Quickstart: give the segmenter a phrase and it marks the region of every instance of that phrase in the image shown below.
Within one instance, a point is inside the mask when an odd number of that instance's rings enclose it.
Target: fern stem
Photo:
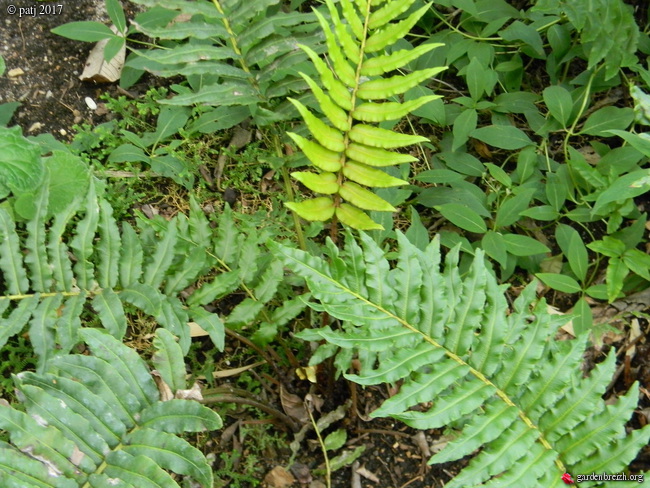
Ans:
[[[304,405],[313,426],[319,442],[322,451],[324,456],[324,460],[326,473],[326,480],[327,488],[331,488],[331,469],[328,456],[326,447],[317,424],[314,418],[312,413],[312,409],[305,400]]]
[[[38,293],[39,297],[44,298],[48,297],[61,296],[67,297],[70,296],[78,296],[86,292],[82,291],[78,291],[68,292],[63,291],[59,292]],[[8,295],[0,296],[0,300],[23,300],[35,296],[35,294],[17,294],[15,295]]]

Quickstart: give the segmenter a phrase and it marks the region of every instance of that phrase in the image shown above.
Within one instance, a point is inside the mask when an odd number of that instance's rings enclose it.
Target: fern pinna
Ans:
[[[295,172],[291,174],[312,191],[327,195],[296,203],[285,203],[289,208],[307,220],[325,221],[334,217],[346,225],[359,229],[382,229],[363,210],[395,211],[393,206],[364,187],[389,187],[402,185],[408,182],[387,174],[378,168],[416,161],[413,156],[391,150],[426,141],[425,137],[401,134],[371,124],[398,120],[424,104],[440,97],[426,96],[404,102],[395,101],[397,97],[446,68],[437,67],[384,77],[388,73],[399,70],[441,44],[423,44],[411,50],[401,50],[385,53],[398,39],[403,38],[430,7],[426,4],[402,20],[395,21],[414,4],[416,0],[340,0],[342,15],[331,0],[326,0],[333,25],[333,29],[321,13],[315,11],[326,37],[328,62],[323,61],[309,46],[300,46],[310,57],[325,91],[306,73],[301,74],[310,87],[327,122],[323,122],[298,100],[291,100],[301,114],[314,140],[309,140],[295,133],[289,135],[319,172]]]
[[[555,341],[554,336],[567,317],[549,315],[544,300],[535,300],[535,282],[524,289],[509,312],[504,290],[485,265],[484,253],[479,249],[467,274],[460,274],[458,246],[447,254],[442,271],[440,246],[437,238],[422,251],[397,231],[399,245],[395,262],[387,260],[384,250],[368,236],[361,233],[361,247],[348,233],[343,251],[328,241],[328,261],[276,243],[271,245],[289,268],[305,279],[316,301],[309,306],[342,321],[341,329],[328,327],[300,332],[299,338],[326,343],[316,351],[311,361],[314,365],[335,354],[335,363],[342,372],[349,371],[355,355],[362,365],[359,374],[343,374],[360,385],[401,382],[400,390],[372,413],[372,417],[391,416],[419,429],[453,427],[456,437],[428,462],[443,463],[474,455],[467,466],[445,487],[563,487],[562,474],[615,473],[623,470],[650,438],[650,425],[626,435],[625,424],[637,405],[639,388],[636,383],[615,403],[607,406],[601,398],[616,368],[614,350],[584,379],[580,366],[587,338],[583,336],[571,341]],[[424,411],[412,410],[412,406],[432,402]]]
[[[83,329],[80,334],[91,350],[93,355],[65,355],[47,360],[44,373],[24,372],[14,376],[18,394],[26,412],[0,404],[0,428],[8,433],[10,442],[0,442],[0,487],[10,488],[180,488],[168,471],[193,479],[192,486],[212,488],[214,480],[212,470],[205,456],[177,434],[222,428],[221,418],[214,412],[196,401],[179,399],[160,399],[161,395],[147,366],[137,353],[104,331],[97,329]],[[175,355],[182,357],[179,346],[165,329],[159,329],[156,339],[169,344],[158,351],[167,356],[176,348]],[[184,377],[184,363],[176,361],[174,367]],[[160,374],[170,387],[173,382],[168,374]]]

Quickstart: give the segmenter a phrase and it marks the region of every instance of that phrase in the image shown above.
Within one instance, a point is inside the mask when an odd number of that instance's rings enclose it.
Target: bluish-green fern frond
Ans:
[[[107,333],[97,329],[84,329],[80,335],[94,355],[65,355],[46,361],[44,373],[23,372],[14,376],[18,396],[26,412],[0,405],[0,428],[9,434],[10,443],[0,442],[0,485],[4,488],[180,488],[170,472],[189,478],[203,488],[213,487],[213,473],[204,455],[177,434],[218,429],[223,425],[220,416],[196,401],[176,399],[163,401],[149,370],[138,354]],[[157,338],[165,336],[168,351],[180,346],[169,336],[159,333]],[[184,363],[177,358],[172,360],[174,368],[184,372]]]
[[[203,114],[193,127],[205,132],[232,127],[251,115],[256,125],[264,125],[296,115],[293,106],[284,99],[289,93],[300,94],[308,89],[305,83],[298,75],[299,66],[304,64],[308,57],[298,48],[298,44],[305,44],[320,52],[323,38],[316,30],[318,26],[315,15],[283,10],[280,0],[258,0],[251,2],[240,0],[220,0],[193,2],[185,0],[134,0],[139,4],[172,12],[173,22],[168,17],[143,14],[142,18],[146,22],[134,22],[135,30],[168,44],[161,49],[141,50],[127,62],[127,66],[150,71],[161,76],[187,76],[191,86],[164,103],[179,105],[203,104],[217,108]]]
[[[543,300],[536,300],[534,282],[524,289],[509,312],[503,289],[486,266],[480,249],[466,275],[459,274],[457,247],[446,255],[442,269],[439,242],[436,238],[423,252],[398,231],[398,249],[394,261],[369,237],[361,233],[361,246],[348,237],[344,251],[328,246],[330,262],[272,242],[271,246],[289,268],[305,279],[316,301],[310,306],[344,322],[340,330],[328,327],[300,332],[300,338],[328,343],[315,351],[312,364],[336,353],[335,363],[348,379],[362,385],[401,382],[400,390],[372,413],[372,417],[391,416],[421,430],[453,426],[457,435],[445,448],[430,459],[430,463],[443,463],[473,455],[467,466],[446,487],[486,486],[561,487],[563,473],[621,472],[650,438],[650,426],[626,435],[625,425],[638,403],[637,383],[613,405],[606,405],[601,397],[615,370],[614,351],[584,379],[580,366],[587,337],[562,342],[554,339],[557,329],[566,318],[550,315]],[[353,356],[357,356],[362,366],[358,374],[348,374]],[[423,411],[412,408],[423,403],[433,404]],[[592,482],[589,486],[609,486]]]

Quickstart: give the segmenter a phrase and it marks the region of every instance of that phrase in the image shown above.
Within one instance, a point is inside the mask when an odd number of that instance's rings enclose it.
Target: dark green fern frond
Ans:
[[[341,371],[348,371],[355,354],[362,364],[359,375],[346,374],[347,378],[361,385],[402,382],[399,392],[373,412],[372,417],[391,416],[421,430],[452,426],[457,429],[456,438],[430,459],[430,463],[445,463],[473,454],[468,466],[446,485],[453,488],[475,486],[559,487],[563,473],[621,472],[650,438],[650,426],[626,436],[625,425],[638,403],[637,383],[613,405],[606,405],[601,397],[615,370],[614,351],[584,379],[580,366],[587,337],[558,343],[553,337],[565,318],[550,315],[543,300],[536,301],[534,283],[525,288],[509,313],[503,289],[486,267],[482,251],[478,249],[470,270],[462,277],[458,268],[458,247],[447,254],[442,271],[438,238],[422,252],[398,231],[397,259],[389,261],[380,247],[367,235],[361,234],[361,247],[349,236],[344,250],[329,246],[330,262],[275,243],[270,245],[290,269],[305,278],[317,302],[309,305],[343,321],[343,328],[336,330],[329,327],[301,332],[301,339],[328,342],[314,353],[313,364],[338,351],[335,361]],[[411,409],[417,405],[430,402],[434,405],[423,412]],[[596,483],[584,486],[609,486]]]
[[[209,127],[209,131],[232,127],[251,115],[257,125],[264,125],[296,115],[294,108],[284,99],[289,93],[303,93],[308,88],[297,72],[307,59],[307,55],[298,48],[298,44],[305,44],[321,52],[322,35],[316,32],[317,25],[315,15],[296,12],[284,12],[280,0],[220,0],[191,2],[184,0],[134,0],[138,4],[166,9],[176,20],[161,16],[157,23],[154,16],[145,16],[150,22],[133,22],[138,31],[172,45],[148,51],[137,51],[137,55],[127,62],[127,66],[150,71],[161,76],[187,76],[192,87],[163,102],[175,105],[202,104],[218,108],[203,115],[195,127]],[[182,19],[177,15],[186,15],[190,18]]]
[[[9,433],[10,443],[0,443],[0,485],[4,488],[179,488],[169,471],[190,478],[204,488],[213,487],[213,473],[204,455],[176,434],[218,429],[223,425],[220,416],[196,401],[175,399],[162,402],[155,383],[146,365],[136,352],[100,329],[84,329],[80,334],[94,355],[65,355],[46,361],[44,373],[23,372],[13,377],[26,413],[7,406],[0,406],[0,428]],[[176,362],[174,366],[184,371],[184,364]]]

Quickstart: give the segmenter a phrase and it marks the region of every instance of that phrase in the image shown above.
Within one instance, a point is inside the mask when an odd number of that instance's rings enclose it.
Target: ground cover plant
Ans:
[[[128,21],[119,1],[105,1],[115,31],[98,21],[64,25],[53,32],[83,41],[107,40],[106,60],[129,47],[122,87],[127,88],[146,72],[173,80],[141,101],[112,98],[107,105],[123,116],[97,128],[85,127],[70,145],[46,136],[24,137],[19,127],[0,127],[0,246],[2,343],[15,366],[16,401],[1,409],[6,438],[0,454],[0,477],[7,486],[231,486],[281,485],[280,479],[340,486],[364,472],[355,462],[373,463],[372,451],[364,447],[362,419],[389,417],[408,424],[420,441],[421,471],[396,481],[397,454],[385,486],[560,486],[592,472],[638,475],[648,470],[648,294],[650,263],[647,235],[650,81],[647,7],[620,0],[598,2],[446,0],[430,3],[418,0],[260,1],[252,8],[243,0],[183,1],[136,0],[141,11]],[[287,441],[284,451],[276,440],[243,449],[254,460],[266,449],[283,451],[277,469],[262,471],[204,436],[180,434],[222,427],[215,411],[234,420],[221,436],[236,449],[244,447],[247,425],[274,425]],[[124,414],[118,423],[92,414],[89,426],[78,419],[93,401]],[[57,399],[74,413],[58,417],[42,413]],[[34,369],[19,357],[26,337],[36,358]],[[159,200],[172,194],[174,212],[155,215]],[[207,381],[210,387],[187,394],[187,376]],[[157,423],[149,411],[170,413],[174,420]],[[127,203],[119,201],[124,188],[132,189]],[[627,310],[610,321],[602,315]],[[609,486],[594,479],[580,485]],[[234,188],[222,193],[221,178]],[[171,399],[180,392],[195,400]],[[102,384],[97,375],[116,379]]]

